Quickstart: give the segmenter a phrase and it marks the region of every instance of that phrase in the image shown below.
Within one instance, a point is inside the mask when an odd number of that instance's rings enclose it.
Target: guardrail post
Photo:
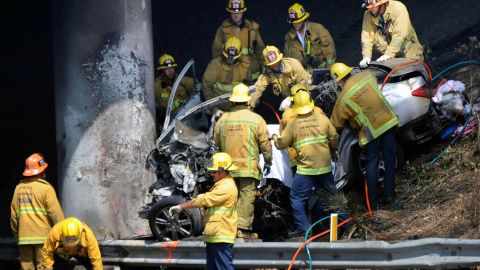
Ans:
[[[332,213],[330,217],[330,242],[332,242],[337,241],[338,233],[337,229],[338,227],[338,214],[336,213]]]

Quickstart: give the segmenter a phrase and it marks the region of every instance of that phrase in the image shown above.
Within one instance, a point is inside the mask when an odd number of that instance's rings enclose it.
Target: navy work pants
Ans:
[[[384,189],[382,199],[384,202],[389,203],[393,202],[395,194],[395,178],[396,156],[396,142],[395,137],[396,129],[392,128],[366,145],[365,151],[367,164],[366,165],[366,174],[370,204],[373,208],[377,208],[379,205],[379,189],[378,185],[379,171],[379,163],[380,153],[382,153],[385,167],[384,184]]]
[[[227,243],[206,243],[206,250],[207,270],[234,270],[233,263],[233,244]]]

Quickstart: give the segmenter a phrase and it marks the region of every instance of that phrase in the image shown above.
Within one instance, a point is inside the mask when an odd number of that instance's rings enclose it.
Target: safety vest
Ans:
[[[282,132],[280,136],[276,138],[275,142],[278,149],[284,149],[289,146],[293,146],[298,154],[296,158],[297,162],[297,169],[296,173],[303,175],[318,175],[332,172],[330,151],[334,151],[337,145],[337,138],[338,136],[334,127],[330,122],[326,115],[319,113],[311,112],[304,115],[298,115]]]
[[[64,215],[59,203],[55,192],[53,188],[47,181],[40,178],[32,177],[24,179],[16,186],[13,198],[11,204],[11,227],[14,234],[18,239],[18,245],[39,244],[43,244],[51,228],[58,222],[64,219]]]
[[[229,176],[214,183],[214,184],[210,191],[199,195],[191,201],[194,207],[205,207],[206,209],[204,216],[205,228],[203,233],[205,243],[235,243],[237,231],[237,213],[236,208],[238,192],[234,180]]]
[[[265,120],[257,114],[249,110],[247,106],[234,106],[231,111],[224,114],[216,123],[214,134],[214,139],[222,152],[227,152],[232,156],[233,162],[238,168],[238,169],[229,173],[233,178],[242,177],[249,177],[257,179],[261,179],[262,175],[259,169],[259,154],[262,153],[266,162],[271,164],[272,156],[272,151],[270,142],[268,139],[269,136]]]
[[[338,129],[342,128],[345,121],[348,121],[353,128],[360,129],[359,136],[359,142],[360,146],[364,146],[369,142],[378,137],[390,129],[398,125],[399,121],[393,110],[379,89],[376,77],[371,72],[365,71],[351,76],[346,82],[342,91],[338,97],[332,113],[331,120],[334,126]]]

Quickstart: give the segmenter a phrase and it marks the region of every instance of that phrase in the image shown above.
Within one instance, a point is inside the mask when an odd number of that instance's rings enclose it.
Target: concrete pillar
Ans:
[[[66,216],[76,216],[90,225],[101,239],[114,239],[125,238],[146,233],[148,229],[144,221],[137,217],[137,209],[145,203],[146,188],[154,181],[154,175],[145,169],[145,159],[149,151],[154,148],[155,133],[153,77],[154,73],[151,20],[151,0],[53,0],[53,25],[54,47],[56,116],[60,193],[62,206]]]

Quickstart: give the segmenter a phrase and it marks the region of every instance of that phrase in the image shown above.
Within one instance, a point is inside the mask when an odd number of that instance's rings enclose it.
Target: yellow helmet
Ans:
[[[244,0],[228,0],[228,2],[226,10],[230,13],[242,13],[246,11],[247,9]]]
[[[343,63],[336,63],[332,65],[330,69],[330,73],[333,79],[335,79],[337,82],[341,80],[353,70],[353,68],[348,66]]]
[[[287,18],[288,23],[299,23],[305,21],[309,16],[310,15],[309,12],[306,12],[305,8],[301,5],[298,3],[296,3],[289,7],[288,12],[288,20]]]
[[[83,225],[81,221],[76,218],[72,217],[70,217],[63,221],[62,226],[62,242],[65,247],[70,247],[78,245],[80,243],[82,236]]]
[[[250,94],[249,87],[242,83],[241,83],[233,87],[232,93],[229,99],[229,101],[234,102],[247,102],[251,100]]]
[[[295,112],[299,115],[307,114],[308,113],[312,111],[314,107],[314,103],[312,99],[311,98],[310,93],[306,91],[298,91],[293,98],[294,105],[293,108]]]
[[[165,54],[163,54],[159,59],[159,65],[157,68],[157,70],[161,70],[166,69],[172,67],[176,67],[177,65],[174,59],[171,55]]]
[[[306,91],[307,91],[306,87],[302,84],[296,84],[290,88],[290,94],[289,98],[292,102],[293,100],[293,98],[296,93],[301,90]]]
[[[232,163],[232,158],[229,154],[224,152],[214,154],[211,158],[210,161],[207,165],[207,170],[210,171],[231,171],[236,170],[238,169],[236,165]]]
[[[224,44],[223,49],[223,53],[224,57],[230,60],[234,60],[238,59],[241,55],[241,52],[242,48],[240,39],[234,36],[228,38]]]
[[[282,60],[283,56],[283,55],[279,50],[277,47],[267,45],[263,51],[264,63],[265,66],[270,66],[275,64]]]

